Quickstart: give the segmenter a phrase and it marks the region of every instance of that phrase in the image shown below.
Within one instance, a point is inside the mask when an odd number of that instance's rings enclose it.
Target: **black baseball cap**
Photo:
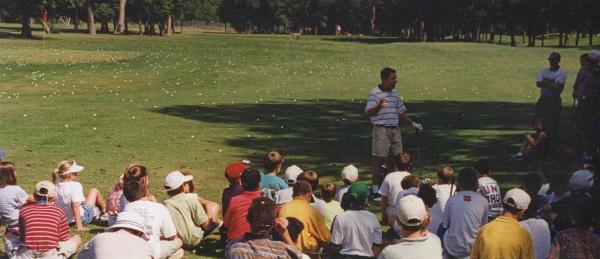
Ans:
[[[548,60],[559,60],[561,59],[561,55],[557,52],[553,52],[553,54],[552,52],[548,58]]]
[[[241,177],[242,186],[243,186],[245,190],[248,189],[255,189],[260,184],[261,178],[260,172],[255,168],[250,167],[245,169],[242,174]]]

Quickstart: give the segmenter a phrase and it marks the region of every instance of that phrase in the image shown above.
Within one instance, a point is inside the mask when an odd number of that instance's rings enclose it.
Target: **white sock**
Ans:
[[[371,189],[373,193],[377,193],[379,189],[379,185],[377,185],[373,184],[372,186],[371,184]]]

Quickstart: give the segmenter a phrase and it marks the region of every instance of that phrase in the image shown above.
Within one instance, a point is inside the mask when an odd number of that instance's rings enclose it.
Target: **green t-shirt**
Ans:
[[[208,217],[202,206],[199,202],[195,194],[188,194],[180,193],[164,201],[165,204],[173,220],[179,236],[183,242],[184,248],[191,249],[201,242],[204,232],[200,225],[208,221]]]

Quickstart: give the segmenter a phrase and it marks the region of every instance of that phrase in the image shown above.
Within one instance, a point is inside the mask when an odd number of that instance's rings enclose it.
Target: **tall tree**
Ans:
[[[88,33],[91,35],[95,35],[96,33],[95,22],[94,13],[93,4],[92,0],[86,0],[86,7],[87,19],[87,23]]]

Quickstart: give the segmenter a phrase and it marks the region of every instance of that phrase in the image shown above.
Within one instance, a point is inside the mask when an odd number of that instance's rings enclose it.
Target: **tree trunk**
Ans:
[[[577,30],[576,35],[575,46],[578,47],[579,45],[580,36],[580,32],[578,31]]]
[[[517,46],[516,45],[516,41],[514,29],[511,29],[510,34],[510,42],[511,40],[510,45],[513,47]]]
[[[24,10],[22,14],[22,21],[21,36],[29,38],[32,37],[32,33],[30,21],[30,17],[29,10]]]
[[[542,33],[541,38],[541,47],[544,47],[545,43],[545,33]]]
[[[566,33],[565,32],[564,41],[563,47],[567,47],[569,42],[569,38],[568,35],[570,34]]]
[[[503,34],[501,33],[499,37],[499,44],[501,45],[502,44]]]
[[[488,42],[488,43],[492,43],[493,44],[495,40],[495,36],[494,25],[490,25],[490,36]]]
[[[119,0],[119,9],[118,26],[114,33],[117,34],[124,34],[126,25],[125,26],[126,0]]]
[[[167,37],[171,37],[173,32],[172,27],[172,16],[168,15],[166,20],[164,24],[163,25],[162,31],[161,33],[162,35]]]
[[[482,24],[478,23],[476,29],[476,33],[475,37],[477,42],[481,42],[481,25]]]
[[[588,45],[591,46],[593,45],[593,32],[590,28],[589,32]]]
[[[372,11],[372,16],[370,21],[371,23],[371,34],[373,35],[375,34],[375,30],[376,12],[376,8],[375,3],[373,0]]]
[[[141,35],[143,34],[142,24],[142,20],[140,18],[138,21],[138,30],[139,30],[138,34]]]
[[[125,29],[124,34],[128,34],[129,32],[128,23],[126,20],[125,25]]]
[[[527,32],[523,31],[522,44],[525,44],[526,42],[526,33]]]
[[[559,33],[559,46],[557,47],[563,47],[563,34],[561,30]]]
[[[87,20],[88,33],[91,35],[95,35],[96,33],[94,15],[94,13],[92,5],[92,0],[86,0]]]
[[[77,33],[79,29],[79,21],[80,23],[78,13],[79,9],[77,4],[75,7],[75,11],[74,28],[74,32]]]

